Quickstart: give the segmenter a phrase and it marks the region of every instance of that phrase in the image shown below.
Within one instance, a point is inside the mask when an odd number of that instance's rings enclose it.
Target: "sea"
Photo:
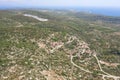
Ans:
[[[44,9],[55,9],[60,10],[58,9],[63,10],[68,10],[79,11],[91,13],[96,14],[107,16],[109,16],[120,17],[120,8],[102,8],[88,7],[32,7],[32,9],[35,8],[39,9],[37,8]],[[17,8],[9,7],[0,7],[0,10],[9,9],[22,9],[24,8],[15,7]],[[29,8],[29,7],[28,6],[28,8]],[[25,9],[26,9],[26,8],[25,7]]]
[[[68,9],[78,11],[90,13],[101,15],[108,16],[120,17],[120,8],[102,8],[88,7],[81,7],[83,8],[79,7],[75,7],[73,8],[65,8],[63,9]]]
[[[102,15],[109,16],[120,17],[120,8],[76,8],[76,10],[80,11],[84,11],[90,13]]]

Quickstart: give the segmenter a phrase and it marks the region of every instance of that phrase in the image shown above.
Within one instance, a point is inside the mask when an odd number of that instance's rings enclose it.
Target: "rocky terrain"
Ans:
[[[80,18],[76,17],[76,13],[68,11],[57,11],[46,10],[45,12],[41,11],[34,10],[6,10],[4,11],[0,11],[0,75],[0,80],[120,80],[120,46],[119,42],[120,38],[119,32],[120,28],[120,24],[116,23],[110,23],[102,21],[101,22],[95,21],[87,21],[82,18]],[[25,16],[22,14],[30,14],[36,16],[40,18],[41,17],[44,19],[48,19],[48,21],[40,21],[32,17]]]

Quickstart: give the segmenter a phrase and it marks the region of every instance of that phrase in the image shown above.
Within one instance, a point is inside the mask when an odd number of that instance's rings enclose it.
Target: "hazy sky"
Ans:
[[[0,0],[0,7],[6,7],[4,6],[9,7],[20,6],[21,7],[30,6],[39,7],[44,6],[45,7],[49,6],[54,7],[52,6],[65,7],[109,7],[116,8],[120,8],[120,0]]]

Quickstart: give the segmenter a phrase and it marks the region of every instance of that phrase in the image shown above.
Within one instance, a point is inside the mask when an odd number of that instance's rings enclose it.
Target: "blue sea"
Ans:
[[[32,9],[35,8],[41,8],[45,9],[43,8],[48,9],[58,9],[63,10],[61,9],[66,10],[74,10],[78,11],[89,12],[90,13],[103,15],[107,16],[111,16],[120,17],[120,8],[100,8],[86,7],[87,8],[83,7],[32,7]],[[21,9],[21,7],[15,7],[17,8],[13,7],[0,7],[1,10],[6,9]],[[28,6],[27,8],[29,8]],[[26,8],[25,7],[25,9],[26,9]]]
[[[120,17],[120,8],[99,8],[89,7],[85,7],[87,8],[83,7],[82,8],[80,7],[76,7],[72,8],[63,8],[65,9],[69,9],[79,11],[91,13],[96,14],[108,16],[111,16]]]
[[[76,9],[80,11],[85,11],[90,13],[103,15],[108,16],[113,16],[120,17],[120,8],[82,8],[78,9],[80,8]]]

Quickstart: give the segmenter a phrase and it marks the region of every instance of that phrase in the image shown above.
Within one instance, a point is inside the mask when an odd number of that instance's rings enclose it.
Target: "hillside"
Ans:
[[[41,10],[37,9],[35,10],[1,10],[0,13],[0,75],[0,80],[120,80],[120,26],[119,21],[120,23],[120,18],[118,17],[114,17],[98,15],[80,12],[75,12],[64,10]],[[25,16],[25,14],[29,14],[29,16]]]

